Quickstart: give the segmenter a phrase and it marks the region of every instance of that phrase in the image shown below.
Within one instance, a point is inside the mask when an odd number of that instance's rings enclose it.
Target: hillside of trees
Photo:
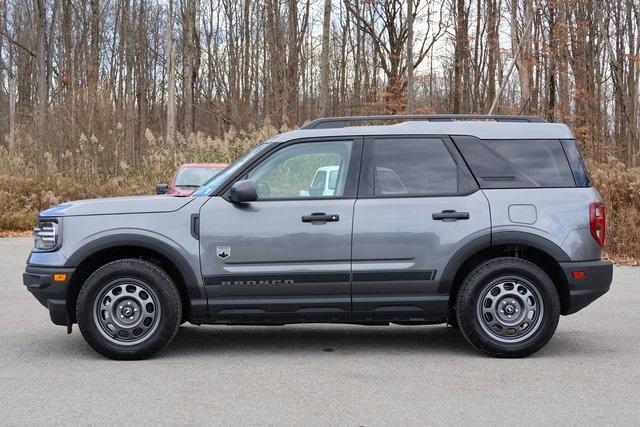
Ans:
[[[36,209],[71,198],[153,191],[155,181],[165,181],[180,161],[230,161],[263,138],[321,116],[381,113],[481,113],[530,114],[571,125],[591,168],[594,181],[611,206],[610,253],[633,257],[640,253],[640,92],[640,0],[107,0],[0,0],[0,206],[0,229],[30,227]]]

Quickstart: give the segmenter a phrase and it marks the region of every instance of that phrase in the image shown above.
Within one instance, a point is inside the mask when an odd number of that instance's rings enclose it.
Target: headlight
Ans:
[[[33,229],[34,244],[35,250],[46,251],[57,249],[60,242],[60,234],[59,236],[60,227],[56,219],[38,219],[37,227]]]

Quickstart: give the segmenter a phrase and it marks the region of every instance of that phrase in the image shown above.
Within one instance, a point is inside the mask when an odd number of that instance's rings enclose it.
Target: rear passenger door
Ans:
[[[461,247],[475,238],[490,234],[490,219],[488,202],[478,187],[452,142],[446,137],[395,137],[386,136],[366,138],[358,198],[354,208],[352,267],[352,301],[354,317],[414,320],[441,319],[448,309],[448,292],[439,288],[439,282],[446,264]]]

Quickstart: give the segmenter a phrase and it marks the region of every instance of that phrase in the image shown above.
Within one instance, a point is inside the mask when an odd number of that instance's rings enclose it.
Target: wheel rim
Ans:
[[[161,316],[161,309],[156,292],[148,285],[136,279],[117,279],[107,284],[94,301],[94,322],[102,335],[111,342],[121,345],[134,345],[142,342],[154,333]]]
[[[477,314],[479,322],[485,332],[497,341],[511,343],[520,342],[530,337],[539,329],[544,315],[544,304],[540,292],[532,283],[522,277],[503,277],[489,283],[483,288],[477,303]]]

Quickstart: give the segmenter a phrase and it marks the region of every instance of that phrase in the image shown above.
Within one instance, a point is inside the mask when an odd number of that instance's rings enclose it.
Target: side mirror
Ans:
[[[158,195],[166,194],[168,190],[168,184],[157,184],[155,188]]]
[[[230,202],[235,203],[242,203],[255,201],[258,199],[257,192],[254,182],[249,180],[242,180],[233,184],[228,193],[228,198]]]

